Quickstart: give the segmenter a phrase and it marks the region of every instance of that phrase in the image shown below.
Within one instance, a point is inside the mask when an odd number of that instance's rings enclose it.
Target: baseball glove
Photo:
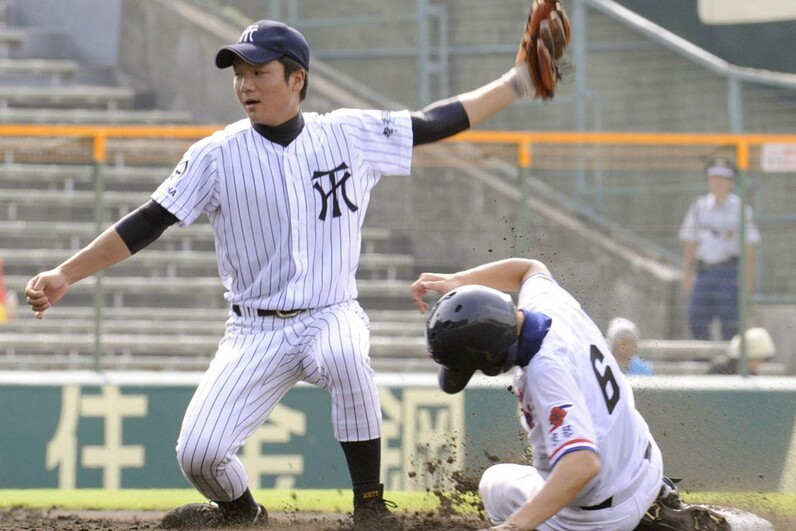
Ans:
[[[519,52],[518,62],[524,62],[527,66],[531,76],[531,81],[535,90],[535,96],[544,99],[553,99],[557,83],[562,78],[558,60],[564,55],[570,41],[570,26],[568,17],[560,1],[556,0],[534,0],[527,19],[525,31]]]

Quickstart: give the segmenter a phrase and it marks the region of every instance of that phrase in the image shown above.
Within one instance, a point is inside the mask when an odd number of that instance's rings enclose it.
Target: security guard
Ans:
[[[732,161],[725,158],[716,158],[705,169],[709,193],[699,197],[691,204],[678,234],[684,245],[682,285],[684,293],[691,293],[689,316],[692,338],[703,340],[710,339],[710,326],[714,318],[720,319],[722,339],[728,340],[738,333],[738,306],[737,301],[738,279],[738,259],[740,252],[740,238],[741,198],[732,192],[737,172]],[[755,249],[761,237],[753,221],[752,208],[746,205],[747,287],[752,286]]]

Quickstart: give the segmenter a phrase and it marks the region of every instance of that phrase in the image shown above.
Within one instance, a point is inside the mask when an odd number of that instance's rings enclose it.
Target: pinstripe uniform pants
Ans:
[[[381,409],[369,357],[369,320],[356,300],[337,304],[304,312],[289,318],[232,315],[214,358],[202,379],[186,411],[177,445],[178,462],[185,477],[208,499],[230,501],[242,495],[248,484],[246,474],[236,453],[252,433],[267,420],[271,412],[288,391],[302,380],[330,391],[333,433],[338,441],[372,440],[381,437]]]

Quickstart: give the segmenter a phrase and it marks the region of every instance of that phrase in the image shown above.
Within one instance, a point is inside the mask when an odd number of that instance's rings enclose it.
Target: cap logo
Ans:
[[[238,42],[241,43],[249,43],[253,42],[254,38],[253,37],[254,33],[258,30],[259,26],[256,24],[252,24],[245,29],[240,38]]]

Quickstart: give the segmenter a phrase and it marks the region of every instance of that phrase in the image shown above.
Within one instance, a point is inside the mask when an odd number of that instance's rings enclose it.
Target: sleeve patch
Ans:
[[[548,419],[550,426],[549,430],[551,446],[557,447],[575,437],[575,431],[571,423],[567,419],[568,411],[574,404],[561,404],[551,408]]]

